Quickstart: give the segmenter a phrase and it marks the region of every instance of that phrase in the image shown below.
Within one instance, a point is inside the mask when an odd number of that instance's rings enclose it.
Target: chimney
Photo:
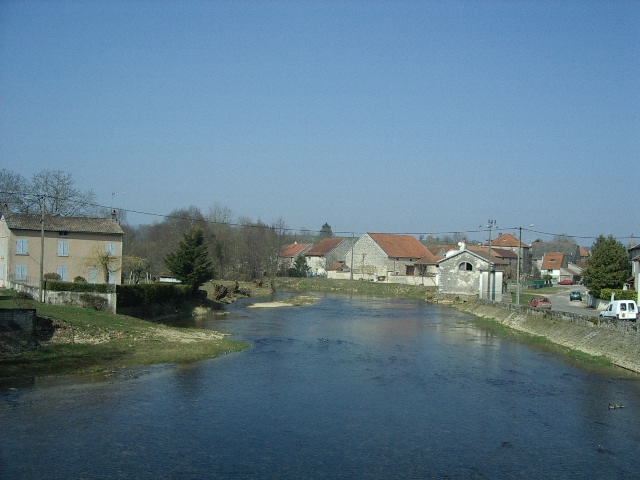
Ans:
[[[116,211],[117,210],[113,209],[111,211],[111,219],[113,222],[117,222],[117,218]]]

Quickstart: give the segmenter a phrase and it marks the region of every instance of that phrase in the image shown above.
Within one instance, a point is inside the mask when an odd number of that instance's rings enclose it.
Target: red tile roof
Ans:
[[[299,244],[295,243],[286,246],[282,252],[280,253],[280,257],[290,257],[292,258],[297,256],[304,252],[308,248],[313,244],[307,243]]]
[[[327,269],[330,271],[335,271],[339,270],[344,267],[345,267],[345,262],[341,261],[333,264]],[[349,270],[347,266],[345,269],[345,270]]]
[[[323,256],[329,253],[341,243],[345,238],[333,237],[331,238],[326,238],[322,240],[316,245],[312,247],[312,248],[305,252],[305,256]]]
[[[544,255],[541,269],[545,270],[561,269],[563,261],[564,257],[564,254],[559,252],[551,252]]]
[[[430,263],[435,264],[437,261],[436,257],[421,243],[414,237],[410,235],[384,234],[380,233],[367,233],[380,247],[390,258],[412,258],[418,260],[422,259],[422,263]]]
[[[523,247],[528,247],[528,245],[522,243],[513,235],[509,233],[501,234],[495,239],[491,241],[492,246],[499,247],[503,247],[516,248],[520,245]]]
[[[491,248],[491,254],[488,246],[466,246],[467,250],[476,254],[498,265],[508,264],[502,258],[515,258],[510,256],[513,255],[517,258],[517,254],[507,250]]]

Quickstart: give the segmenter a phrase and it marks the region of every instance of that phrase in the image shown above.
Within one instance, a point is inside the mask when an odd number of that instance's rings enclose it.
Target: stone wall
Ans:
[[[112,313],[116,313],[117,293],[82,292],[60,292],[45,290],[44,295],[44,302],[53,305],[73,305],[82,307],[86,307],[85,303],[82,299],[82,296],[87,294],[106,299],[107,303],[107,310]],[[35,299],[40,299],[40,288],[16,283],[11,283],[9,287],[17,291],[30,294]]]
[[[0,309],[0,331],[9,331],[20,330],[29,333],[34,333],[36,325],[36,309],[26,309],[14,308],[6,309],[2,309]]]
[[[513,329],[548,339],[552,343],[583,352],[590,355],[607,357],[613,364],[640,374],[640,344],[637,322],[619,321],[604,321],[596,316],[587,316],[561,312],[541,311],[511,304],[480,300],[454,305],[459,309],[480,317],[489,318]]]

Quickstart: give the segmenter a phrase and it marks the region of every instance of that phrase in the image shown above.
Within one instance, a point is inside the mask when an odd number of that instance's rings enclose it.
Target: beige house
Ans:
[[[90,283],[104,283],[121,284],[123,230],[114,217],[108,218],[70,217],[44,215],[44,229],[41,215],[4,212],[0,218],[0,287],[9,288],[14,283],[38,287],[41,274],[56,274],[64,281],[72,281],[77,277],[81,277]]]

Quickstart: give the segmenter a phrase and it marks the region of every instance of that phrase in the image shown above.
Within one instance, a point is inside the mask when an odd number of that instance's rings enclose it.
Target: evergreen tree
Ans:
[[[600,235],[596,240],[592,248],[590,256],[587,261],[587,267],[583,272],[583,279],[586,286],[595,297],[600,298],[601,290],[607,288],[621,288],[626,280],[631,274],[631,264],[625,247],[612,236],[606,237]]]
[[[177,250],[166,255],[164,261],[166,267],[175,277],[184,283],[191,286],[192,294],[196,293],[201,285],[215,277],[215,271],[211,260],[209,257],[208,248],[204,238],[203,231],[199,228],[195,227],[186,233]]]
[[[304,255],[299,255],[295,260],[293,267],[289,268],[288,273],[290,277],[306,277],[310,269],[307,264]]]
[[[327,223],[325,222],[326,223],[322,226],[318,236],[318,240],[321,240],[325,238],[332,238],[333,234],[331,226]]]

